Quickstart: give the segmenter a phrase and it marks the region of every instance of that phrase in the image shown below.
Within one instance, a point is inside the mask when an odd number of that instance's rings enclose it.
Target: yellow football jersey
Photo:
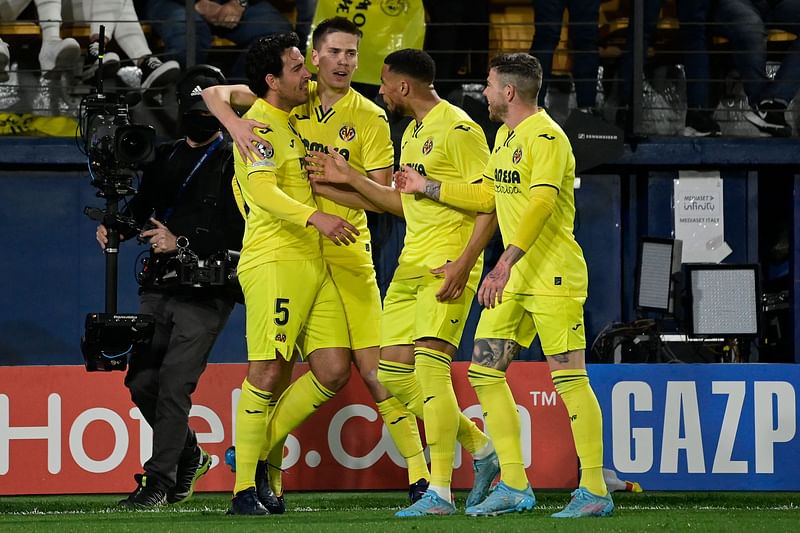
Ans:
[[[545,225],[541,233],[520,261],[514,265],[506,290],[513,293],[571,296],[586,296],[588,282],[587,269],[581,249],[573,235],[575,211],[574,193],[575,161],[568,138],[561,128],[543,109],[524,120],[512,131],[504,125],[498,130],[494,151],[490,158],[483,177],[494,185],[496,211],[505,246],[513,237],[528,203],[531,189],[540,186],[554,187],[558,192],[555,210]]]
[[[326,112],[320,101],[317,82],[309,82],[309,102],[294,109],[291,115],[291,123],[302,136],[306,149],[326,152],[337,151],[359,172],[365,175],[370,171],[393,166],[394,156],[388,121],[384,111],[352,88]],[[348,246],[339,246],[327,239],[323,239],[323,253],[326,260],[336,262],[347,261],[356,264],[371,264],[370,238],[365,211],[358,209],[351,209],[317,195],[316,202],[321,211],[340,216],[355,226],[360,233],[355,244]]]
[[[489,151],[483,130],[462,110],[446,101],[440,101],[424,118],[422,122],[412,121],[406,129],[402,138],[401,164],[413,167],[421,174],[440,182],[469,183],[480,177],[488,159]],[[429,275],[431,269],[458,258],[462,253],[472,234],[476,213],[452,208],[418,194],[414,195],[402,194],[402,201],[406,227],[406,235],[395,275],[395,279],[407,279]],[[482,256],[477,262],[470,275],[469,286],[475,288],[480,278],[483,261]]]
[[[270,125],[256,132],[264,140],[256,147],[264,158],[254,163],[243,161],[238,151],[234,150],[235,164],[235,177],[248,210],[241,256],[238,269],[242,271],[267,262],[280,260],[312,259],[321,257],[320,235],[314,227],[307,225],[307,220],[317,209],[304,165],[305,149],[301,138],[289,123],[289,114],[274,107],[262,99],[258,99],[244,116]]]

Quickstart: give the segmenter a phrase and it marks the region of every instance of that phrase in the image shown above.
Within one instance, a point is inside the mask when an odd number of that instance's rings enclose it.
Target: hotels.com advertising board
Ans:
[[[0,494],[123,493],[136,487],[132,476],[150,456],[152,433],[123,386],[123,372],[88,373],[80,366],[30,366],[22,367],[0,367]],[[284,455],[284,483],[287,490],[408,489],[404,461],[394,446],[372,400],[355,370],[349,384],[332,400],[325,404],[287,439]],[[521,415],[524,460],[534,487],[574,487],[577,482],[577,462],[565,409],[552,386],[546,364],[541,363],[514,363],[508,378]],[[213,456],[213,468],[198,484],[199,491],[227,491],[233,488],[234,475],[224,463],[224,452],[233,442],[235,412],[246,364],[211,364],[203,375],[195,395],[190,421],[203,448]],[[462,411],[482,425],[482,411],[466,377],[468,363],[454,363],[454,383]],[[471,456],[459,447],[453,479],[454,488],[470,488],[473,479]],[[305,365],[297,365],[296,373],[305,372]]]

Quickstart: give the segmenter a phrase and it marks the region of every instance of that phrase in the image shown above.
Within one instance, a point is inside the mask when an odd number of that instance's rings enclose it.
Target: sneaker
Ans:
[[[599,517],[608,516],[612,514],[614,509],[614,504],[612,499],[610,493],[605,496],[600,496],[593,494],[583,487],[580,487],[572,492],[570,503],[561,511],[550,515],[556,518],[578,518],[594,516]]]
[[[283,495],[277,496],[271,488],[269,481],[269,475],[268,471],[269,465],[267,461],[258,461],[255,476],[256,492],[258,499],[264,507],[268,510],[269,514],[283,514],[285,511],[285,501]]]
[[[759,129],[763,133],[773,136],[782,137],[787,137],[791,136],[791,128],[785,118],[786,104],[777,100],[766,100],[744,113],[745,118]]]
[[[418,501],[424,494],[427,490],[429,486],[429,482],[425,478],[420,478],[419,480],[409,486],[409,498],[412,504]]]
[[[456,510],[454,505],[450,502],[446,501],[433,491],[427,490],[420,499],[410,506],[402,510],[395,513],[395,517],[418,517],[436,515],[450,515],[454,514]]]
[[[0,39],[0,83],[7,82],[9,79],[9,73],[8,69],[10,61],[10,54],[8,44]]]
[[[176,485],[167,492],[167,503],[173,504],[188,500],[192,496],[197,480],[209,471],[211,464],[211,459],[209,455],[198,446],[189,457],[188,460],[183,460],[179,461],[176,479]]]
[[[141,88],[146,89],[163,87],[176,81],[180,74],[180,67],[177,61],[171,60],[172,61],[163,62],[155,56],[150,55],[144,58],[139,66],[141,73]]]
[[[136,474],[134,477],[138,486],[127,498],[119,501],[119,505],[125,507],[132,509],[146,509],[158,507],[166,503],[167,491],[158,485],[155,481],[145,474]]]
[[[524,491],[512,488],[501,481],[481,503],[466,508],[465,514],[471,516],[494,516],[507,513],[528,511],[532,510],[536,503],[535,497],[529,484]]]
[[[48,79],[58,78],[65,71],[73,71],[80,56],[80,46],[76,40],[72,38],[52,40],[43,41],[39,55],[40,68],[44,76]]]
[[[254,487],[250,487],[237,493],[231,501],[231,506],[226,514],[231,515],[267,515],[268,511],[261,503],[258,498]]]
[[[93,42],[89,44],[86,57],[84,59],[83,69],[81,75],[82,81],[86,82],[94,79],[99,63],[99,42]],[[102,74],[104,78],[112,77],[116,74],[120,67],[120,56],[114,52],[105,52],[103,59],[103,69]]]
[[[718,136],[722,133],[719,124],[714,120],[711,112],[697,109],[689,109],[686,114],[685,125],[683,136],[701,137],[712,136]]]
[[[496,452],[492,450],[492,453],[483,459],[478,459],[473,461],[474,478],[473,486],[466,500],[466,507],[468,508],[476,505],[483,501],[487,496],[492,483],[500,472],[500,467]]]

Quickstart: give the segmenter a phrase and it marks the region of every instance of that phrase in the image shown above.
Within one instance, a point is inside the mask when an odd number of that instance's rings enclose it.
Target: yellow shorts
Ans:
[[[274,360],[279,355],[289,360],[296,344],[302,355],[306,356],[318,348],[349,347],[349,339],[343,317],[344,313],[338,293],[321,259],[307,260],[269,262],[241,272],[239,278],[245,296],[248,357],[249,361]]]
[[[443,282],[442,278],[422,277],[408,280],[392,280],[384,300],[384,308],[381,324],[381,347],[410,344],[421,338],[434,338],[443,340],[457,347],[460,342],[463,331],[475,293],[472,289],[466,287],[458,299],[440,303],[435,297]]]
[[[357,266],[333,263],[328,265],[330,276],[339,293],[343,306],[350,340],[349,347],[354,350],[380,346],[381,301],[374,268],[372,264],[364,264]]]
[[[475,339],[512,339],[523,347],[529,347],[538,332],[544,355],[555,355],[575,350],[585,349],[586,344],[583,317],[583,307],[586,297],[543,296],[539,295],[522,295],[503,292],[503,302],[494,308],[487,308],[482,311],[475,335]]]

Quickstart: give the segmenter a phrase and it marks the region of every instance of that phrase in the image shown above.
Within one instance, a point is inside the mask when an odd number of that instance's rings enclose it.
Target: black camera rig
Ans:
[[[98,189],[97,196],[105,199],[105,209],[86,207],[84,213],[106,226],[108,241],[104,251],[106,261],[105,292],[105,313],[88,313],[86,318],[85,333],[80,342],[87,371],[126,370],[128,356],[149,346],[153,330],[153,318],[148,315],[117,314],[117,285],[120,233],[127,237],[133,232],[139,232],[135,222],[119,213],[119,201],[126,196],[136,193],[133,182],[137,169],[155,153],[155,130],[150,126],[131,123],[128,104],[123,97],[103,95],[101,75],[105,27],[101,25],[99,35],[100,49],[95,91],[81,101],[78,119],[81,150],[87,157],[92,186]]]

